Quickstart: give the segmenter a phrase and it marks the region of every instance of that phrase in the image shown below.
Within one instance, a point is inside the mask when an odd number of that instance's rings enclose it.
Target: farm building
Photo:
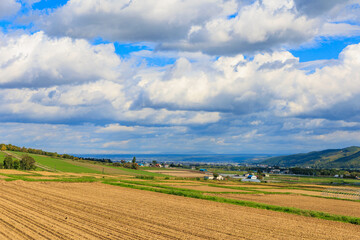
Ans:
[[[258,179],[252,179],[247,178],[240,180],[243,182],[259,182],[257,183],[262,182]]]
[[[219,176],[218,175],[216,179],[219,180],[224,180],[224,177],[220,175]]]
[[[224,180],[224,177],[220,175],[218,175],[215,179],[215,177],[211,175],[206,175],[208,176],[204,176],[204,180],[215,180],[213,179],[220,180]]]

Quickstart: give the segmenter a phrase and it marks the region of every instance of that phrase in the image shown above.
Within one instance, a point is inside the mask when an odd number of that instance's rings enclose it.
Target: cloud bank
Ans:
[[[181,0],[161,1],[70,0],[63,6],[42,11],[31,10],[28,16],[20,16],[23,20],[27,17],[34,20],[29,28],[3,31],[0,35],[0,137],[0,141],[29,146],[48,145],[50,150],[69,152],[106,152],[171,152],[214,151],[226,153],[233,152],[293,152],[326,148],[360,144],[356,135],[360,130],[360,72],[360,43],[348,45],[337,58],[303,63],[290,52],[290,48],[316,45],[321,37],[347,37],[360,35],[359,20],[357,16],[359,1],[337,1],[273,0],[253,1],[219,0],[195,1]],[[9,19],[23,10],[19,2],[7,0],[0,3],[0,18]],[[125,43],[138,50],[130,51],[125,58],[118,49]],[[149,64],[157,60],[164,60],[165,64]],[[36,1],[27,1],[28,8]]]
[[[66,5],[56,10],[47,16],[43,16],[37,25],[51,36],[68,36],[76,38],[82,38],[93,39],[99,37],[110,41],[127,42],[153,42],[159,50],[199,51],[213,55],[232,55],[240,53],[250,53],[278,48],[286,46],[297,46],[312,39],[322,32],[323,27],[331,21],[332,17],[350,1],[332,1],[276,0],[251,1],[217,0],[196,1],[184,0],[158,1],[154,0],[136,1],[123,0],[119,1],[111,0],[98,1],[94,0],[83,1],[79,0],[70,0]],[[349,24],[345,23],[346,27],[351,28]]]

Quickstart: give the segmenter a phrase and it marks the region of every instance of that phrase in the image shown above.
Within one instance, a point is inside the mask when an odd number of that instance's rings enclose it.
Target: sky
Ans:
[[[100,0],[0,0],[0,142],[62,153],[114,154],[119,153],[153,153],[286,154],[360,145],[360,0]]]

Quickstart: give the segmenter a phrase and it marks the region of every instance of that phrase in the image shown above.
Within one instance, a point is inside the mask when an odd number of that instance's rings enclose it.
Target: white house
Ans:
[[[215,179],[220,180],[224,180],[224,177],[220,175],[217,175],[219,176]]]

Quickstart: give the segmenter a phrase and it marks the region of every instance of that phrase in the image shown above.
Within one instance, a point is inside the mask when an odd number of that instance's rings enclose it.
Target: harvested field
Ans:
[[[53,179],[58,179],[58,177],[44,176],[29,176],[26,178],[33,179],[46,179],[44,180]]]
[[[305,190],[291,189],[280,189],[274,188],[272,189],[261,189],[261,191],[268,192],[287,192],[297,194],[304,194],[318,196],[323,196],[323,193],[318,191],[309,191]]]
[[[200,185],[204,182],[193,181],[181,180],[170,181],[172,180],[164,180],[166,181],[162,180],[164,181],[158,181],[159,184],[174,185]]]
[[[8,182],[0,181],[1,188],[0,195],[0,239],[7,239],[151,239],[252,239],[256,238],[277,239],[359,239],[360,226],[293,215],[214,202],[119,187],[96,183],[25,182],[21,181]]]
[[[312,210],[326,212],[336,214],[349,216],[360,217],[360,202],[356,202],[346,201],[331,199],[317,198],[305,196],[295,195],[283,195],[247,194],[207,194],[210,195],[214,195],[227,198],[243,200],[251,201],[270,204],[275,205],[291,207],[296,207],[296,208]]]
[[[202,178],[206,175],[198,172],[186,171],[180,171],[170,170],[172,171],[164,170],[145,170],[148,172],[158,173],[171,176],[180,177],[200,177]]]
[[[0,169],[0,173],[6,174],[21,175],[30,175],[33,173],[29,172],[26,172],[18,170],[10,169]]]
[[[221,188],[209,186],[203,185],[192,186],[186,185],[172,185],[175,187],[188,189],[201,191],[218,192],[248,192],[246,191],[234,189]],[[170,186],[172,186],[171,184]]]
[[[65,174],[65,173],[52,172],[46,171],[31,171],[32,173],[39,174],[45,176],[61,176]]]

